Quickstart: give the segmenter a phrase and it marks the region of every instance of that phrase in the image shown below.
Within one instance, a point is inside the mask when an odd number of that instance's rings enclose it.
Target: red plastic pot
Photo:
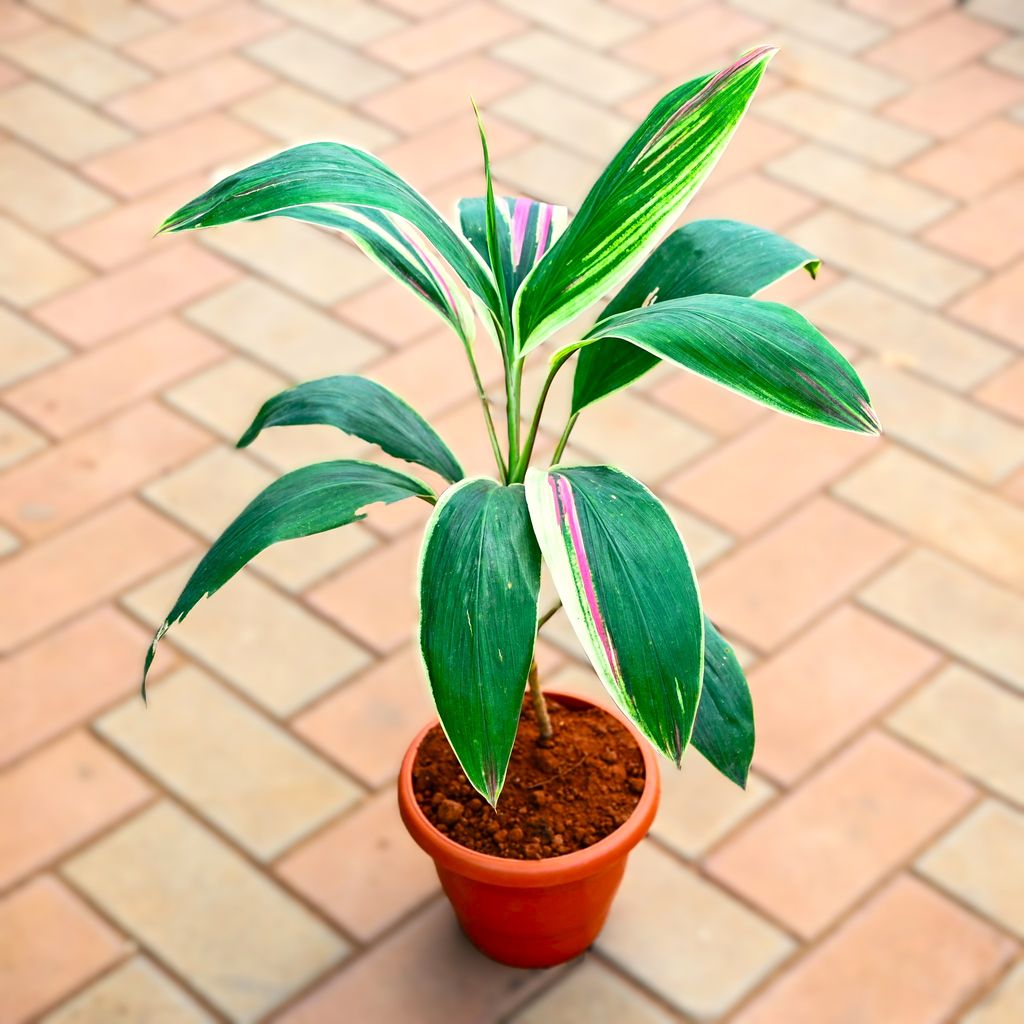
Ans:
[[[428,724],[416,737],[404,757],[398,781],[398,794],[401,816],[414,841],[432,857],[443,888],[466,935],[479,950],[496,961],[516,967],[533,968],[554,966],[580,955],[594,942],[604,923],[623,875],[630,851],[643,839],[653,821],[660,795],[660,779],[655,753],[628,722],[621,719],[636,740],[644,760],[646,785],[630,818],[612,833],[586,849],[556,857],[530,861],[496,857],[469,850],[437,831],[419,808],[413,792],[412,768],[420,743],[435,723]],[[592,701],[573,695],[554,692],[547,694],[568,707],[596,707]]]

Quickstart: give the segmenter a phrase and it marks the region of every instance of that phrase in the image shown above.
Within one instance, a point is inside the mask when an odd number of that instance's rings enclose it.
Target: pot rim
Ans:
[[[504,858],[471,850],[440,833],[423,813],[415,798],[412,781],[412,767],[420,745],[427,734],[438,722],[434,719],[421,729],[410,745],[403,759],[398,779],[399,809],[403,820],[413,839],[440,865],[475,880],[514,887],[531,887],[569,883],[599,872],[625,857],[646,835],[654,818],[660,795],[660,776],[655,752],[630,722],[611,708],[605,707],[582,695],[558,690],[546,690],[545,695],[574,704],[597,708],[609,714],[627,728],[639,748],[645,767],[645,786],[638,802],[627,820],[606,837],[584,849],[539,860]]]

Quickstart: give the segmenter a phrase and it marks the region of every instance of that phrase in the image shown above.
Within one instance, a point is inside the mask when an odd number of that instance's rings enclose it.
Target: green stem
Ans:
[[[538,631],[555,615],[562,606],[561,601],[557,601],[554,605],[545,612],[538,618],[537,627]]]
[[[565,427],[552,456],[551,464],[556,465],[559,461],[563,453],[571,433],[579,416],[578,412],[570,416]]]
[[[561,367],[573,353],[569,352],[562,355],[552,362],[541,390],[521,454],[511,473],[511,481],[521,481],[524,477],[532,456],[538,431],[547,397],[555,377]]]
[[[490,407],[472,350],[471,346],[468,341],[464,341],[464,348],[466,352],[477,393],[481,403],[491,445],[495,460],[503,484],[508,482],[509,472],[502,455]]]

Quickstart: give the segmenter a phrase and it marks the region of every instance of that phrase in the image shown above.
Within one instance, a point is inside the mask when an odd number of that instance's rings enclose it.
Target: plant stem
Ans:
[[[553,736],[553,731],[545,700],[539,684],[538,677],[537,664],[535,660],[531,664],[528,680],[529,690],[534,711],[538,724],[539,737],[541,746],[549,744]]]
[[[560,369],[574,352],[569,352],[562,355],[552,362],[541,390],[523,448],[521,456],[511,471],[511,481],[522,481],[531,459],[545,404],[554,379]]]
[[[552,618],[562,606],[561,601],[558,601],[538,618],[537,628],[538,630]]]
[[[495,461],[503,483],[508,483],[509,472],[502,455],[491,412],[490,404],[487,398],[471,346],[468,341],[463,343],[470,366],[474,382],[481,404]]]
[[[552,456],[551,464],[556,465],[559,461],[563,453],[571,433],[579,416],[578,411],[569,418]]]

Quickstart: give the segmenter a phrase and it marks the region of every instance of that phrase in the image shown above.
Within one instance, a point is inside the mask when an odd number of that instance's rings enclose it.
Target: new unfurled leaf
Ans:
[[[678,763],[691,735],[700,700],[704,643],[704,617],[690,559],[669,514],[645,486],[621,471],[605,465],[530,470],[527,475],[527,498],[534,530],[569,620],[597,674],[618,704],[660,751]]]
[[[496,201],[496,222],[502,276],[509,296],[514,296],[533,267],[564,231],[568,221],[568,208],[524,198],[499,197]],[[458,211],[462,233],[482,257],[490,262],[486,238],[486,202],[484,198],[465,198],[458,201]]]
[[[752,701],[745,676],[732,648],[723,638],[711,622],[705,617],[705,646],[703,687],[692,737],[693,746],[720,772],[739,786],[745,787],[753,754],[755,737]]]
[[[584,344],[606,338],[624,339],[657,357],[689,369],[775,409],[833,427],[864,433],[879,432],[866,390],[852,366],[803,316],[785,306],[737,296],[706,294],[668,301],[610,316],[593,327],[584,340]]]
[[[275,426],[321,424],[330,425],[380,447],[388,455],[432,469],[450,482],[461,480],[464,474],[457,459],[433,428],[413,409],[394,393],[376,382],[357,376],[334,376],[297,385],[275,396],[264,403],[250,426],[237,443],[240,448],[250,445],[263,429]]]
[[[283,215],[324,225],[325,217],[311,215],[312,208],[334,209],[351,217],[356,209],[371,208],[386,214],[395,231],[405,234],[391,218],[399,218],[416,229],[462,281],[488,308],[497,309],[497,297],[493,277],[475,252],[420,194],[373,155],[351,146],[330,142],[317,142],[294,147],[228,176],[171,215],[160,230],[179,231],[262,217]],[[385,244],[379,224],[348,229],[365,246],[369,232],[376,232],[377,258]]]
[[[501,791],[516,734],[535,643],[541,557],[531,527],[522,485],[503,486],[485,478],[469,478],[444,492],[427,527],[420,563],[420,645],[432,693],[444,731],[470,782],[494,806]]]
[[[801,267],[814,276],[821,262],[805,249],[765,229],[732,220],[700,220],[673,232],[660,244],[602,312],[601,321],[619,313],[673,299],[702,294],[725,294],[749,297]],[[572,408],[574,413],[636,380],[660,361],[656,355],[617,339],[596,342],[581,349],[575,371]]]
[[[744,113],[774,49],[761,46],[714,75],[706,75],[679,86],[659,101],[597,180],[564,234],[534,269],[518,293],[515,308],[518,352],[530,351],[624,278],[655,246],[713,168]]]
[[[146,656],[142,687],[145,696],[145,680],[160,640],[172,625],[183,620],[199,600],[214,593],[259,553],[274,543],[319,533],[365,518],[361,510],[374,503],[389,503],[410,497],[419,497],[432,501],[434,496],[426,485],[409,476],[375,464],[349,460],[341,460],[310,465],[286,474],[264,489],[221,534],[197,566],[154,638]]]

